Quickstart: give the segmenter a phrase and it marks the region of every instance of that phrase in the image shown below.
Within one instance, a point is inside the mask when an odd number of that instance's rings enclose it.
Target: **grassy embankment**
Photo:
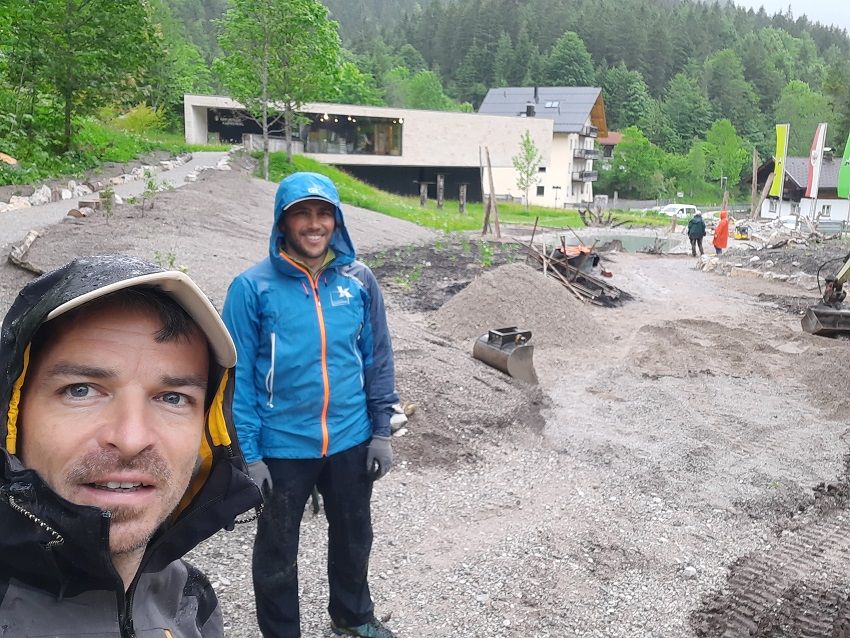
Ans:
[[[183,135],[153,130],[148,130],[138,133],[125,130],[100,121],[94,117],[77,120],[73,151],[62,154],[51,152],[47,146],[36,139],[30,141],[18,140],[16,145],[0,149],[18,160],[18,166],[12,169],[0,161],[0,185],[15,184],[35,184],[43,180],[60,176],[76,177],[106,162],[127,162],[147,152],[158,150],[164,150],[174,154],[198,150],[227,150],[229,145],[192,145],[185,143]]]
[[[420,206],[418,197],[401,196],[385,192],[370,186],[352,177],[343,171],[302,156],[294,156],[292,164],[287,163],[285,153],[279,152],[270,154],[270,180],[278,181],[293,171],[312,171],[327,175],[336,183],[342,202],[413,222],[420,225],[449,232],[481,229],[483,224],[484,206],[481,202],[467,203],[467,214],[460,214],[457,200],[446,200],[443,210],[438,209],[435,200],[429,199],[425,207]],[[547,228],[581,228],[583,224],[576,210],[531,206],[528,211],[521,204],[498,202],[498,208],[500,223],[532,225],[539,215],[539,226]],[[627,222],[622,226],[670,226],[670,217],[636,211],[615,211],[614,217],[617,222]]]

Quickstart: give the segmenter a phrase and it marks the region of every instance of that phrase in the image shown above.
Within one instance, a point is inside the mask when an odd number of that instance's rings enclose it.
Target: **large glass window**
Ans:
[[[389,155],[400,156],[402,152],[402,136],[403,118],[380,118],[327,114],[308,114],[309,122],[302,128],[302,136],[305,141],[305,153],[315,153]]]

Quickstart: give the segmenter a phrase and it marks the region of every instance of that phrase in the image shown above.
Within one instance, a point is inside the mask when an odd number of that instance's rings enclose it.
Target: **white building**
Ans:
[[[607,136],[607,126],[601,89],[590,87],[506,87],[490,89],[479,109],[480,114],[511,116],[521,118],[527,123],[544,119],[553,121],[552,151],[548,162],[540,166],[539,182],[530,197],[530,203],[548,206],[574,205],[593,202],[593,183],[599,176],[592,163],[601,158],[601,151],[594,148],[598,135]]]
[[[460,184],[467,184],[467,196],[470,201],[481,201],[483,183],[490,183],[481,167],[486,165],[485,148],[489,150],[497,195],[504,196],[516,194],[514,171],[511,158],[518,153],[521,135],[527,130],[547,163],[552,151],[553,123],[542,119],[529,124],[511,118],[465,113],[337,104],[311,103],[303,106],[300,112],[310,120],[297,131],[293,152],[336,166],[381,189],[407,195],[419,195],[421,182],[428,183],[430,197],[436,197],[436,174],[445,174],[445,197],[456,200]],[[215,96],[186,95],[184,103],[186,141],[190,143],[221,142],[243,143],[258,150],[262,147],[261,128],[247,115],[243,106],[230,98]],[[282,132],[279,128],[270,142],[272,150],[286,150]]]
[[[559,182],[561,189],[552,189],[547,176],[567,174],[577,170],[591,171],[588,163],[575,163],[576,155],[593,154],[591,134],[567,139],[555,131],[556,121],[547,117],[517,118],[512,116],[319,103],[309,103],[299,111],[310,120],[296,132],[293,151],[341,168],[361,179],[382,189],[408,195],[417,195],[422,182],[428,184],[430,196],[434,198],[437,173],[445,176],[446,198],[457,198],[459,184],[467,184],[467,198],[473,202],[490,190],[486,169],[486,148],[493,170],[494,189],[497,197],[521,199],[523,195],[517,187],[512,158],[520,152],[520,139],[527,129],[542,159],[539,173],[543,182],[530,192],[531,203],[551,206],[592,201],[592,191],[568,187],[569,180]],[[240,103],[223,96],[184,95],[185,137],[188,143],[224,142],[243,143],[261,149],[260,128]],[[285,150],[282,131],[278,127],[271,142],[272,150]],[[576,177],[579,183],[591,176]]]
[[[762,205],[760,213],[761,217],[770,219],[794,215],[811,219],[815,221],[825,219],[850,222],[850,199],[839,199],[837,193],[838,175],[841,164],[841,158],[825,155],[821,167],[820,179],[817,199],[804,197],[808,182],[808,172],[810,161],[808,157],[787,157],[785,164],[785,178],[781,197],[767,197]],[[763,188],[768,175],[774,171],[774,161],[772,158],[760,166],[757,172],[757,184],[759,189]]]

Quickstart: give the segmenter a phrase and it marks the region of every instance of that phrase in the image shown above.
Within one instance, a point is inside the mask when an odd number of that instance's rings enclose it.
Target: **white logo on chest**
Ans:
[[[337,285],[336,290],[331,293],[331,301],[333,306],[344,305],[349,304],[353,296],[349,289],[341,285]]]

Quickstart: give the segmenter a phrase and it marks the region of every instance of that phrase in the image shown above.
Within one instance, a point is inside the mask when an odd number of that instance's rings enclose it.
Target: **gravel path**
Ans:
[[[3,213],[0,228],[0,245],[21,241],[29,230],[42,228],[60,222],[70,209],[75,207],[77,200],[73,199]],[[226,152],[195,152],[189,161],[170,170],[158,173],[154,176],[160,184],[167,183],[176,189],[184,185],[187,175],[198,170],[215,167],[219,161],[228,156]],[[114,192],[122,198],[128,198],[140,195],[145,189],[145,180],[136,180],[114,186]]]

